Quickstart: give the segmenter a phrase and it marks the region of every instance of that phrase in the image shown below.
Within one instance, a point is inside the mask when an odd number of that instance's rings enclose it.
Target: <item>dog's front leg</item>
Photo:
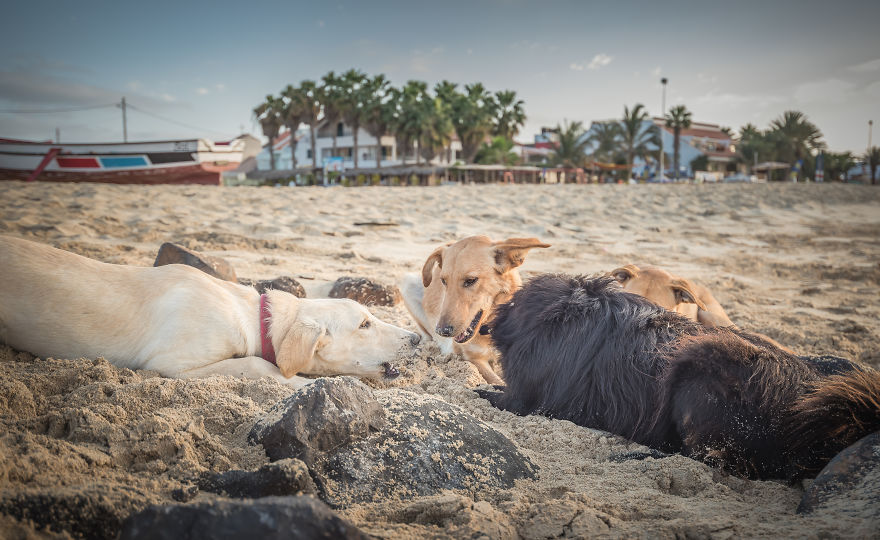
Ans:
[[[488,384],[495,385],[503,385],[504,381],[494,372],[489,363],[490,355],[470,356],[465,354],[465,358],[477,368],[480,374]]]
[[[301,388],[313,382],[313,379],[296,376],[290,377],[284,377],[277,366],[260,357],[254,356],[231,358],[206,365],[179,372],[175,376],[179,378],[201,378],[216,375],[225,375],[244,378],[256,379],[266,377],[272,378],[283,384],[296,388]]]

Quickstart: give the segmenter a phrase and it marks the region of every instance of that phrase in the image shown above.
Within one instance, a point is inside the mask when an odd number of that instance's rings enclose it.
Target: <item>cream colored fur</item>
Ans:
[[[350,300],[324,299],[301,299],[282,291],[270,291],[267,297],[272,320],[268,331],[277,354],[277,367],[260,357],[259,294],[254,289],[212,277],[187,265],[140,267],[102,263],[42,244],[0,235],[0,342],[42,357],[87,358],[103,357],[118,367],[154,370],[167,377],[185,378],[225,375],[251,378],[268,377],[298,388],[312,381],[295,375],[352,375],[380,378],[386,373],[384,364],[393,362],[401,353],[411,351],[418,342],[418,335],[378,320],[366,308]]]

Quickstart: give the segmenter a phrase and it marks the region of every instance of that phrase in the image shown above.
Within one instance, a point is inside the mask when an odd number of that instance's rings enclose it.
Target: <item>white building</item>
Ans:
[[[323,122],[316,130],[316,142],[315,146],[318,167],[322,167],[325,159],[335,156],[343,158],[344,169],[354,168],[354,141],[353,132],[350,126],[340,122],[335,127]],[[381,138],[381,167],[402,165],[405,157],[407,165],[416,165],[416,147],[407,149],[406,156],[401,155],[403,149],[399,148],[394,137],[386,135]],[[376,158],[377,139],[361,128],[358,135],[358,168],[373,168],[378,166]],[[293,168],[290,151],[290,131],[284,131],[276,138],[273,148],[276,170],[289,169]],[[297,168],[307,168],[312,166],[310,131],[308,127],[300,127],[295,134],[297,141],[296,154]],[[431,164],[442,165],[453,164],[461,160],[462,146],[455,135],[447,150],[431,160]],[[257,159],[258,169],[267,170],[271,169],[268,144],[266,144]],[[336,153],[333,152],[333,131],[336,131]],[[419,159],[420,164],[427,164],[424,159]]]

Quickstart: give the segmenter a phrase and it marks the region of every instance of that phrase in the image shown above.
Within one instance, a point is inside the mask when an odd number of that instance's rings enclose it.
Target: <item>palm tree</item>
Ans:
[[[880,164],[880,147],[874,146],[865,152],[864,158],[869,167],[872,185],[876,184],[876,173],[877,169]]]
[[[305,80],[301,82],[299,87],[293,90],[293,95],[297,97],[301,102],[302,119],[304,123],[308,124],[310,129],[311,155],[312,153],[313,168],[317,170],[316,139],[316,129],[321,120],[322,107],[319,98],[319,92],[317,84],[311,80]],[[291,87],[289,85],[286,91],[290,91]]]
[[[354,69],[350,69],[342,75],[345,92],[341,104],[340,110],[345,121],[351,128],[353,132],[353,165],[356,170],[358,166],[358,141],[359,131],[364,119],[364,111],[362,107],[367,98],[367,91],[366,87],[369,79],[363,72]]]
[[[289,142],[291,151],[292,163],[292,168],[297,169],[296,149],[298,141],[296,137],[296,133],[303,120],[302,102],[298,99],[294,100],[282,98],[283,103],[283,107],[280,113],[281,120],[284,126],[288,127],[289,133]]]
[[[452,123],[453,106],[455,102],[461,95],[457,90],[457,84],[444,80],[435,85],[434,90],[435,97],[440,100],[447,115],[449,122]],[[452,161],[451,143],[446,149],[448,163]]]
[[[810,122],[803,113],[796,111],[785,111],[782,116],[771,122],[771,138],[775,143],[781,159],[795,163],[799,162],[809,155],[825,146],[821,140],[823,136],[819,128]]]
[[[363,119],[365,129],[376,138],[376,156],[377,168],[381,168],[382,150],[381,138],[387,134],[394,120],[394,104],[390,99],[394,96],[389,90],[389,82],[384,75],[380,74],[367,81],[364,94],[365,100],[363,104]]]
[[[586,158],[586,151],[590,144],[590,138],[587,137],[582,122],[575,122],[569,123],[565,121],[562,125],[557,125],[556,129],[559,136],[559,140],[555,151],[550,157],[551,163],[562,166],[566,168],[574,168],[581,167],[585,164]]]
[[[418,140],[419,155],[429,162],[449,147],[454,130],[451,119],[450,106],[437,97],[429,97],[420,110],[421,121]]]
[[[281,115],[284,105],[282,100],[271,95],[267,95],[265,101],[257,106],[253,111],[261,127],[264,136],[268,137],[269,143],[270,166],[273,171],[275,167],[274,142],[283,123]]]
[[[337,143],[338,137],[337,126],[342,119],[342,110],[345,91],[344,78],[336,76],[334,72],[332,70],[321,78],[321,85],[319,88],[319,100],[323,109],[324,121],[332,129],[332,156],[337,156]]]
[[[465,85],[465,95],[456,93],[453,99],[451,110],[452,122],[455,130],[462,145],[462,156],[465,162],[472,163],[478,150],[491,132],[494,126],[496,105],[492,95],[488,93],[481,82],[469,85]]]
[[[407,154],[413,149],[413,145],[420,141],[428,111],[427,103],[431,98],[427,90],[427,84],[421,81],[409,80],[401,90],[395,90],[394,95],[395,111],[393,129],[398,146],[401,150],[402,160],[405,164]],[[416,156],[416,163],[420,162],[420,151]]]
[[[622,147],[625,154],[629,178],[631,178],[635,157],[644,157],[648,155],[650,144],[659,147],[659,129],[652,123],[646,128],[643,124],[650,119],[642,104],[636,104],[631,110],[625,106],[624,115],[620,123]]]
[[[482,164],[503,165],[508,166],[515,165],[518,161],[518,155],[512,151],[514,145],[513,141],[501,136],[494,136],[490,144],[484,143],[478,152],[475,158],[475,163]]]
[[[613,162],[616,155],[620,148],[622,135],[620,123],[615,122],[604,122],[600,123],[595,123],[590,130],[588,141],[593,147],[593,156],[595,160],[606,162]]]
[[[688,111],[684,105],[678,105],[671,108],[665,119],[665,124],[673,129],[674,138],[673,149],[673,159],[675,172],[674,177],[676,181],[679,179],[680,171],[680,136],[682,129],[688,129],[691,125],[692,113]]]
[[[506,139],[512,140],[519,130],[524,124],[526,117],[523,109],[524,101],[516,99],[516,92],[508,90],[506,91],[500,91],[495,93],[495,103],[497,111],[497,117],[493,131],[493,135],[500,136]]]
[[[829,181],[840,180],[840,176],[844,176],[844,180],[848,179],[848,172],[855,162],[854,156],[849,152],[843,152],[839,153],[831,152],[824,152],[824,164],[825,174]]]

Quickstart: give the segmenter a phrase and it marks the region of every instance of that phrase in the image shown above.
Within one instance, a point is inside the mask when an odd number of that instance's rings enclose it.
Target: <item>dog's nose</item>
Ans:
[[[420,335],[416,333],[412,333],[410,337],[410,342],[413,347],[417,346],[420,342],[421,341],[421,337]]]
[[[453,335],[454,329],[453,325],[448,325],[444,326],[438,325],[436,329],[437,334],[444,337],[450,337]]]

